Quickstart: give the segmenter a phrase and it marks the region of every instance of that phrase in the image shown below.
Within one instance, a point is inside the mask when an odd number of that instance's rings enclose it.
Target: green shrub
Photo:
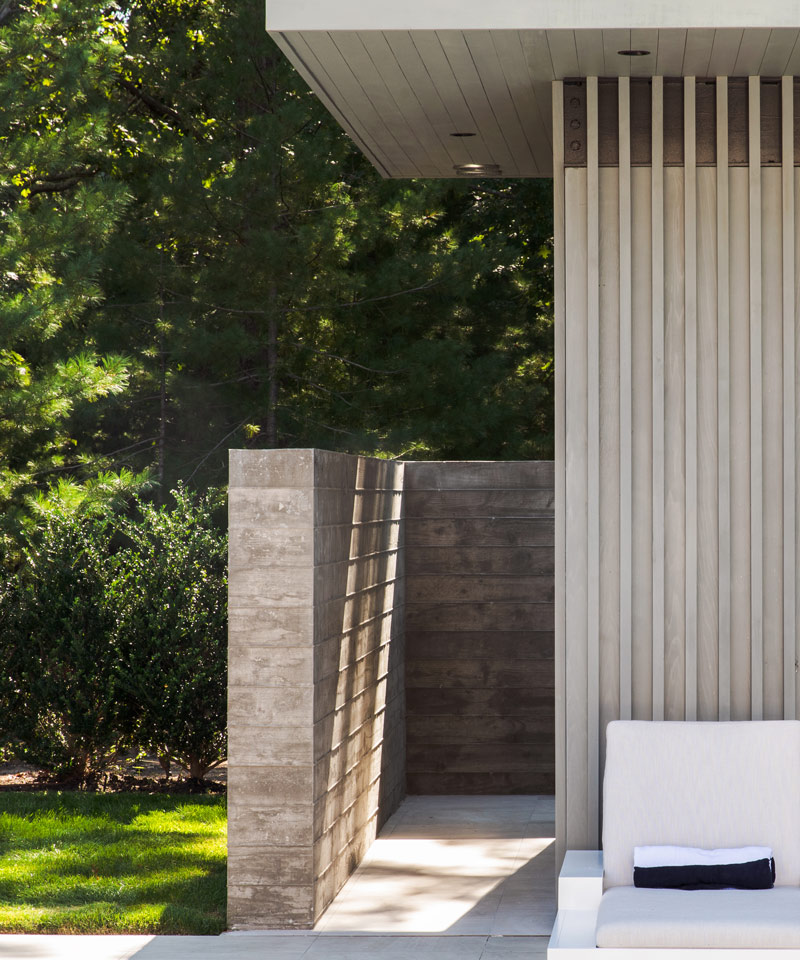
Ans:
[[[19,758],[81,782],[101,772],[125,743],[125,727],[119,699],[119,660],[115,636],[115,618],[107,600],[106,587],[112,530],[107,518],[52,513],[44,517],[39,527],[22,546],[16,571],[5,574],[0,599],[0,647],[4,662],[0,694],[5,738]]]
[[[226,757],[226,664],[227,538],[214,516],[223,502],[221,492],[194,497],[181,488],[173,492],[174,506],[159,508],[137,500],[137,517],[120,519],[118,527],[126,542],[116,554],[114,580],[109,586],[108,601],[116,611],[118,640],[127,715],[140,747],[177,762],[193,777],[201,778]]]

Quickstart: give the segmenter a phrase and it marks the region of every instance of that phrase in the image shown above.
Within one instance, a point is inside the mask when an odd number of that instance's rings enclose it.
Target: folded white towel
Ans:
[[[707,849],[666,845],[654,845],[650,846],[635,846],[634,851],[634,866],[642,868],[673,866],[707,865],[709,866],[750,862],[765,859],[771,859],[773,855],[771,848],[764,846],[751,846],[736,848]]]

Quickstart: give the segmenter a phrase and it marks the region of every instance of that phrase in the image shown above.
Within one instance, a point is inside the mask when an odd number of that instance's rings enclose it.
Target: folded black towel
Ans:
[[[728,888],[743,889],[768,889],[774,887],[775,875],[774,857],[765,857],[744,862],[722,863],[689,863],[662,865],[634,866],[634,886],[646,888],[670,888],[687,890],[722,889]]]

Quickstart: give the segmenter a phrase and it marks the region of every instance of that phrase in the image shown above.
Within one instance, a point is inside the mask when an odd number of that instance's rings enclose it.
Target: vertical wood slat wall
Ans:
[[[613,718],[682,720],[773,719],[797,717],[797,474],[798,339],[795,333],[800,272],[800,168],[795,166],[794,79],[780,80],[780,159],[763,161],[762,79],[751,77],[734,98],[729,78],[716,78],[714,165],[707,163],[707,135],[694,77],[682,81],[682,161],[675,163],[675,140],[663,117],[674,116],[674,101],[666,105],[664,78],[652,80],[647,163],[632,163],[632,82],[624,78],[616,84],[616,160],[601,167],[603,120],[595,77],[584,80],[586,152],[582,166],[565,164],[563,138],[555,136],[556,352],[556,721],[559,848],[594,848],[600,840],[604,727]],[[568,84],[554,83],[554,129],[573,135],[576,102]],[[733,159],[734,103],[747,103],[747,167]]]

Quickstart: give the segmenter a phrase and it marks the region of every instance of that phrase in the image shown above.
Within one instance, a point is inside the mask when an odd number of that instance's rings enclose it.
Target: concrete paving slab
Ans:
[[[281,932],[214,937],[66,936],[0,935],[0,957],[4,960],[524,960],[538,960],[545,957],[548,937],[482,936],[415,936],[403,935],[363,936],[291,932],[288,936]]]
[[[542,816],[554,814],[553,797],[526,796],[408,797],[388,822],[358,868],[315,928],[322,933],[446,933],[451,936],[504,935],[549,936],[556,913],[554,824]]]

